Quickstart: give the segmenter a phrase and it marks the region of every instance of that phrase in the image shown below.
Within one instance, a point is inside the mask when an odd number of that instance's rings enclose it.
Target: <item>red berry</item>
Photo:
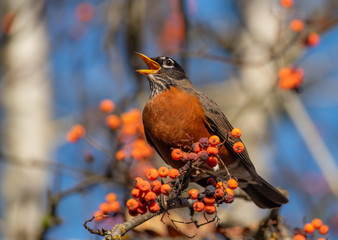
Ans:
[[[150,191],[146,193],[144,197],[145,201],[147,202],[151,202],[155,200],[156,198],[156,194],[153,192]]]
[[[241,130],[238,128],[234,128],[233,130],[232,128],[231,134],[234,138],[238,138],[241,137]]]
[[[161,184],[162,185],[160,181],[156,180],[152,182],[151,185],[151,190],[156,193],[160,192],[161,188]]]
[[[231,189],[236,189],[238,186],[238,182],[234,179],[229,179],[227,183],[228,187]]]
[[[233,145],[233,149],[236,153],[240,153],[244,151],[244,144],[241,142],[237,142]]]
[[[161,193],[165,195],[169,195],[169,193],[171,189],[170,185],[166,184],[163,184],[161,187]]]
[[[205,206],[203,202],[199,201],[198,201],[194,203],[193,206],[194,211],[199,212],[203,211],[204,207]]]
[[[158,203],[156,202],[151,202],[148,207],[148,209],[151,213],[155,213],[159,211],[160,209],[160,207]]]
[[[218,162],[218,158],[216,157],[209,157],[206,162],[207,166],[211,168],[215,167],[216,165],[217,167]]]
[[[134,199],[129,199],[126,203],[127,208],[131,211],[136,211],[139,206],[138,202]]]
[[[212,146],[216,146],[216,145],[220,144],[220,138],[218,136],[214,135],[209,138],[209,142]]]
[[[168,175],[169,175],[170,178],[173,179],[177,178],[180,174],[178,170],[174,168],[170,170]]]
[[[131,195],[135,198],[140,198],[142,195],[143,194],[141,190],[137,188],[135,188],[131,191]]]
[[[199,193],[197,189],[191,189],[189,192],[189,194],[190,198],[194,200],[198,198],[197,197]]]
[[[171,153],[171,155],[172,159],[177,161],[180,160],[181,160],[183,154],[181,149],[175,148],[177,149],[173,149]]]
[[[216,212],[216,207],[213,205],[205,205],[204,210],[207,214],[212,214]]]

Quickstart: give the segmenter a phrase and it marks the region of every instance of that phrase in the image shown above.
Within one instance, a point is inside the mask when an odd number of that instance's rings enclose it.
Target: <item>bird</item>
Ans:
[[[190,144],[188,139],[196,141],[203,137],[209,137],[216,134],[224,144],[219,150],[220,159],[225,164],[219,164],[219,169],[217,171],[217,176],[225,178],[229,178],[227,171],[234,177],[238,179],[239,186],[251,199],[258,207],[272,209],[281,207],[281,205],[288,203],[288,198],[266,181],[262,177],[258,175],[246,149],[240,153],[236,153],[233,149],[234,141],[225,141],[229,138],[228,134],[232,131],[233,127],[215,102],[206,95],[195,88],[185,73],[184,69],[173,59],[166,56],[162,56],[151,58],[141,53],[136,53],[145,63],[149,69],[138,69],[137,72],[146,76],[150,86],[150,96],[143,110],[142,117],[145,135],[147,141],[156,151],[165,162],[174,168],[179,168],[186,164],[182,161],[176,161],[172,159],[171,152],[173,148],[184,148]],[[198,179],[196,183],[203,183],[203,179]]]

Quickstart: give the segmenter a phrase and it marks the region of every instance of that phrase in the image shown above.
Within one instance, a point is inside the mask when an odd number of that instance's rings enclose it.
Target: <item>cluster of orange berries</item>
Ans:
[[[295,235],[293,238],[293,240],[306,240],[308,235],[311,235],[312,239],[314,236],[316,231],[321,235],[323,236],[328,234],[329,230],[329,228],[327,225],[323,224],[321,219],[317,218],[315,218],[310,222],[305,224],[303,228],[303,229],[296,231]],[[327,238],[319,237],[318,236],[317,240],[324,240]],[[301,231],[302,233],[299,232]]]
[[[225,203],[229,203],[233,202],[234,198],[234,191],[232,191],[238,187],[238,182],[234,179],[229,179],[227,184],[221,181],[216,183],[215,178],[210,178],[206,181],[209,185],[205,188],[204,192],[200,193],[197,189],[191,189],[189,192],[189,197],[193,200],[198,200],[193,204],[193,208],[195,212],[201,212],[203,211],[208,214],[213,214],[216,212],[216,208],[215,204],[220,205],[218,204]]]
[[[115,108],[113,101],[106,99],[100,102],[100,109],[103,113],[108,114],[106,117],[106,125],[112,130],[120,130],[119,140],[125,143],[130,142],[131,138],[135,137],[137,139],[131,143],[133,144],[126,144],[123,148],[116,152],[115,157],[117,161],[122,161],[126,159],[131,157],[136,160],[142,160],[151,158],[154,154],[154,150],[148,145],[144,139],[144,131],[142,123],[141,112],[137,109],[132,109],[129,111],[124,113],[119,116],[115,114],[112,114]]]
[[[94,215],[96,221],[100,221],[104,218],[103,217],[102,215],[114,213],[119,213],[121,210],[121,205],[119,201],[117,199],[117,195],[114,193],[108,193],[105,198],[107,200],[99,205],[99,210],[95,211]]]
[[[311,32],[306,35],[303,42],[304,42],[305,46],[309,47],[313,47],[318,45],[320,41],[320,36],[315,32]],[[289,25],[292,31],[299,33],[300,32],[303,30],[305,25],[303,21],[299,19],[294,19],[290,21]],[[292,8],[294,4],[294,0],[280,0],[280,5],[285,8],[287,9]]]
[[[84,137],[86,133],[85,129],[82,125],[78,124],[75,124],[67,134],[66,137],[67,137],[67,141],[71,143],[75,143],[76,142],[80,139]]]
[[[303,80],[304,73],[303,69],[299,68],[289,67],[284,67],[286,68],[281,68],[278,73],[278,84],[280,88],[285,89],[293,89],[298,88],[301,84]]]
[[[172,149],[171,156],[173,160],[186,162],[191,161],[195,161],[199,160],[201,161],[205,161],[206,165],[211,168],[217,166],[218,162],[218,157],[219,148],[222,144],[219,137],[215,135],[208,138],[204,137],[199,139],[199,141],[193,144],[190,152],[185,152],[178,148]],[[244,151],[244,144],[239,141],[234,143],[233,149],[236,153],[240,153]],[[237,138],[241,137],[241,130],[235,127],[231,132],[232,137]]]
[[[163,179],[169,176],[170,179],[176,179],[180,174],[178,170],[174,168],[170,170],[166,167],[160,167],[158,170],[154,168],[147,169],[145,174],[148,180],[143,179],[140,177],[136,177],[134,183],[134,187],[131,192],[132,198],[127,201],[126,205],[129,210],[129,214],[132,216],[136,216],[139,214],[145,214],[148,210],[152,213],[156,213],[160,210],[160,206],[156,200],[158,196],[162,194],[168,196],[171,190],[170,184],[164,183]],[[161,181],[157,179],[160,177]]]

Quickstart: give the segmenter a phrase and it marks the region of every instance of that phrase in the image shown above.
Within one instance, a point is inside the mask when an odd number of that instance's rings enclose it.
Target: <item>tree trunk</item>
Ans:
[[[31,240],[38,239],[42,226],[44,200],[47,178],[47,164],[49,160],[50,140],[50,105],[51,98],[50,81],[48,73],[48,42],[45,22],[41,15],[43,5],[43,1],[23,0],[8,0],[2,3],[6,13],[15,13],[15,19],[8,35],[2,57],[4,76],[4,80],[2,92],[2,98],[5,116],[3,126],[3,137],[4,146],[2,150],[7,163],[3,172],[1,192],[3,199],[4,219],[3,234],[6,239],[26,239]]]

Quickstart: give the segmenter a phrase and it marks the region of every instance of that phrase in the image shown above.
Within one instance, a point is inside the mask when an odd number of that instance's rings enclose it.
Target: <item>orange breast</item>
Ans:
[[[145,130],[147,135],[165,160],[174,167],[180,167],[182,164],[172,160],[170,155],[171,155],[171,148],[181,147],[183,150],[186,145],[190,147],[192,143],[197,141],[202,137],[208,137],[211,135],[205,126],[205,119],[203,109],[197,97],[182,90],[173,87],[169,90],[167,90],[157,95],[146,104],[143,113],[143,119]]]

